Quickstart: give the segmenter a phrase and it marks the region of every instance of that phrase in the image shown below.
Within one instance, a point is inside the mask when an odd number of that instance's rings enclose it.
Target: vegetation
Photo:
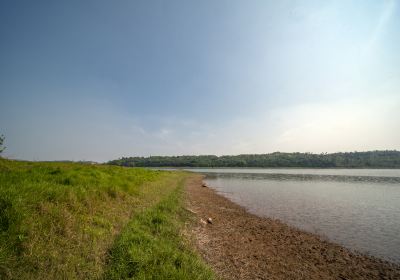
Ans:
[[[124,279],[132,277],[136,279],[210,279],[211,275],[208,269],[187,247],[178,233],[182,230],[183,220],[188,218],[181,205],[181,189],[187,174],[182,172],[167,172],[124,168],[113,166],[70,163],[39,163],[12,161],[0,158],[0,279]]]
[[[185,279],[189,280],[196,279],[213,279],[213,275],[192,252],[186,249],[178,230],[183,226],[181,221],[187,219],[187,214],[180,205],[182,190],[182,183],[179,188],[172,192],[165,200],[134,218],[125,229],[117,241],[111,253],[111,262],[110,267],[106,275],[106,279],[125,279],[129,278],[138,279]]]
[[[4,151],[5,147],[3,146],[4,144],[5,137],[2,135],[0,135],[0,154]]]
[[[319,168],[400,168],[400,151],[370,151],[368,152],[359,152],[323,154],[301,153],[282,153],[278,152],[269,154],[252,154],[232,156],[217,156],[213,155],[195,156],[166,156],[136,157],[123,158],[116,160],[110,161],[109,164],[133,167],[135,166],[140,167],[296,167]]]

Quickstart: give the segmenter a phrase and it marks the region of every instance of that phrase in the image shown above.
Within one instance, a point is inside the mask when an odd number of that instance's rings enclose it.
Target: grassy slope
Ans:
[[[38,163],[9,161],[0,159],[0,278],[19,279],[99,279],[108,278],[123,279],[129,276],[136,276],[148,279],[165,279],[167,274],[173,278],[182,279],[181,275],[187,275],[189,279],[196,279],[189,274],[194,273],[202,279],[209,279],[210,272],[187,248],[178,236],[184,217],[181,206],[180,190],[187,174],[174,172],[165,172],[107,166],[96,166],[68,163]]]

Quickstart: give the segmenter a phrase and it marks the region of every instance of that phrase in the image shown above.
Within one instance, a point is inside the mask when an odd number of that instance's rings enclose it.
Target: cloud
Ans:
[[[137,46],[131,60],[122,58],[131,57],[131,52],[112,43],[108,52],[93,52],[92,60],[102,62],[93,65],[84,59],[62,61],[64,56],[57,57],[57,65],[64,69],[72,67],[71,71],[54,72],[53,61],[41,61],[46,55],[37,55],[25,61],[17,52],[6,51],[11,71],[6,71],[1,86],[0,133],[6,134],[6,155],[15,158],[43,160],[82,159],[103,161],[125,156],[262,153],[278,151],[327,152],[374,149],[400,149],[399,54],[395,46],[399,37],[394,14],[397,7],[396,1],[387,1],[382,4],[371,3],[361,6],[352,2],[300,3],[239,4],[233,11],[222,3],[221,13],[204,21],[210,9],[198,10],[197,19],[180,31],[181,22],[189,22],[173,8],[170,15],[179,19],[167,29],[154,28],[154,33],[139,27],[134,36],[117,38],[122,34],[108,33],[100,28],[101,40],[116,36],[114,42]],[[156,22],[162,23],[169,19],[164,12]],[[144,13],[142,22],[147,22],[149,17]],[[150,41],[137,39],[148,38],[148,34],[153,34]],[[132,19],[127,13],[126,23]]]
[[[383,149],[400,149],[400,121],[398,114],[400,107],[400,98],[396,95],[388,95],[383,98],[379,97],[366,100],[360,99],[349,99],[326,103],[308,103],[275,109],[255,118],[248,118],[244,117],[229,121],[223,124],[214,124],[203,125],[192,121],[192,128],[176,125],[170,132],[167,144],[169,154],[218,154],[263,153],[278,151],[297,152],[329,152]]]
[[[388,1],[384,1],[384,5],[382,11],[380,15],[377,23],[372,31],[371,35],[368,40],[363,50],[362,51],[362,55],[363,57],[371,55],[375,48],[378,43],[381,36],[384,32],[386,27],[390,20],[396,7],[396,1],[394,0],[386,0]]]

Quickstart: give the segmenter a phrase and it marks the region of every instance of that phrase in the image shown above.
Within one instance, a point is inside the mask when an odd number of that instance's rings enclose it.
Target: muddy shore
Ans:
[[[305,232],[289,226],[277,220],[259,217],[249,213],[242,207],[234,203],[207,187],[202,187],[202,175],[194,175],[186,184],[186,197],[187,209],[196,215],[195,221],[191,226],[189,232],[197,250],[200,254],[222,279],[379,279],[400,279],[400,266],[381,260],[355,253],[341,246],[328,242],[313,234]],[[212,218],[212,223],[206,223],[208,217]]]

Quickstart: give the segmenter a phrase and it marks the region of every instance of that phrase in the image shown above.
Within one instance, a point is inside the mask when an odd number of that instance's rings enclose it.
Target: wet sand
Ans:
[[[222,279],[380,279],[400,279],[400,266],[381,260],[352,252],[344,247],[326,241],[316,235],[293,228],[277,220],[259,217],[249,213],[242,207],[234,203],[207,187],[202,187],[202,175],[195,175],[188,180],[186,187],[186,197],[187,209],[193,213],[196,217],[189,231],[198,252]],[[212,218],[212,224],[206,222],[208,217]]]

